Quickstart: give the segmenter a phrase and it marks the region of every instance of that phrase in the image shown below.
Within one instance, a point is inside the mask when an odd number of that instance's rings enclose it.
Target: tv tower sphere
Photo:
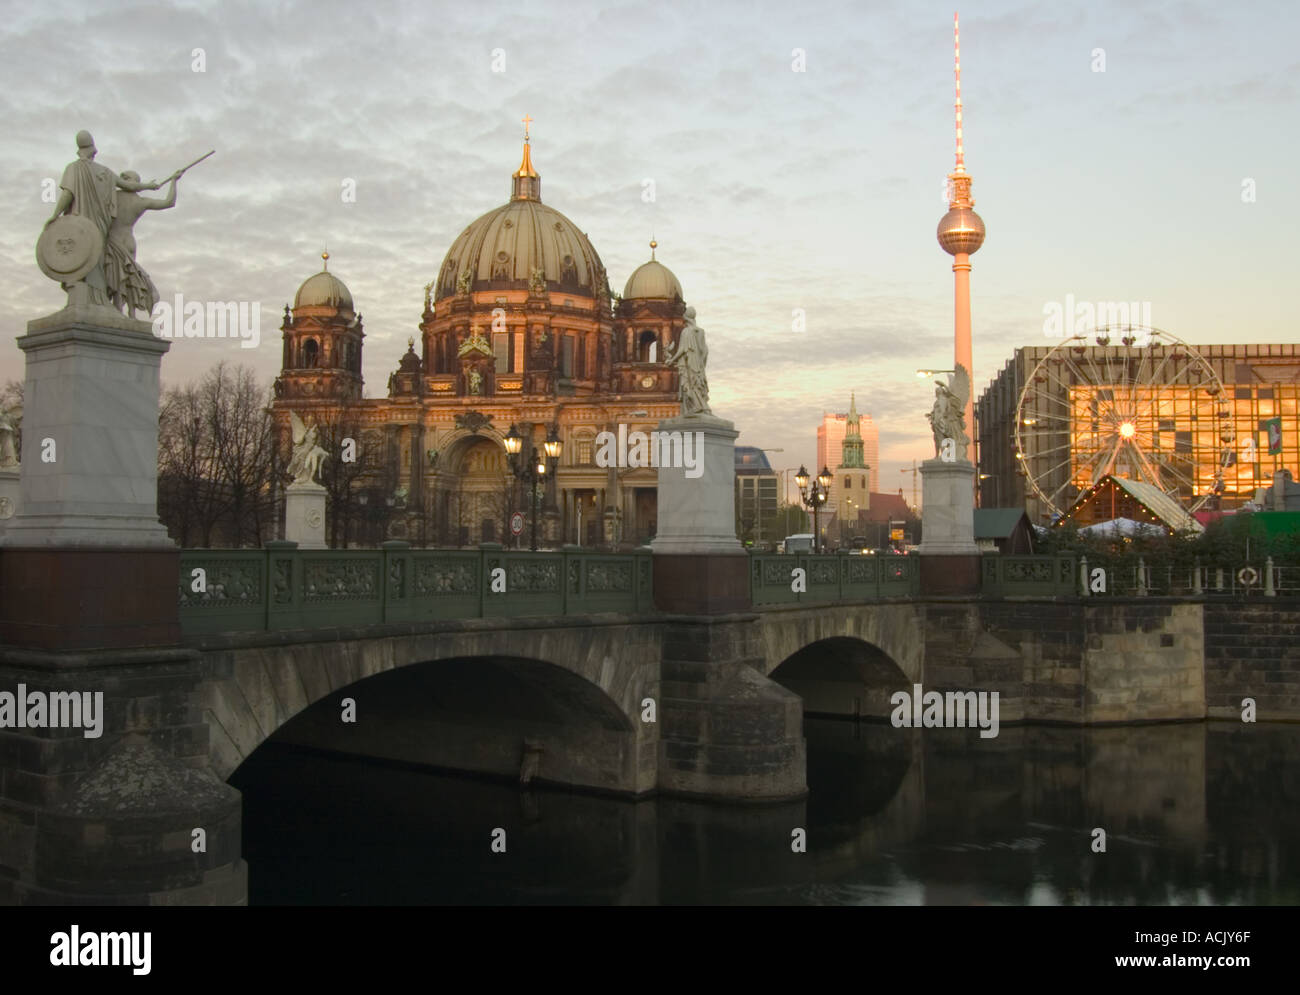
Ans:
[[[951,255],[971,254],[977,251],[983,244],[986,232],[984,222],[972,208],[958,206],[950,209],[938,223],[937,238],[942,248]]]

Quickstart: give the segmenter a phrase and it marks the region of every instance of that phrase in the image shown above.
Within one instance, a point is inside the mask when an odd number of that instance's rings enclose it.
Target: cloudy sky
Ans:
[[[140,258],[164,297],[261,302],[262,347],[248,351],[229,341],[178,340],[163,362],[164,382],[189,380],[220,359],[252,364],[268,382],[279,369],[279,314],[328,246],[332,269],[350,286],[368,331],[363,363],[368,397],[382,394],[449,244],[470,220],[507,200],[527,112],[544,201],[574,219],[601,255],[616,291],[647,254],[652,230],[708,335],[713,410],[737,422],[741,443],[775,449],[774,466],[812,465],[821,412],[845,410],[851,390],[880,427],[881,488],[908,487],[900,468],[933,454],[924,417],[933,395],[914,369],[952,365],[952,261],[934,241],[953,153],[952,5],[927,2],[580,2],[113,3],[61,0],[21,5],[5,0],[0,25],[1,280],[0,381],[22,376],[22,355],[12,342],[30,319],[62,307],[62,293],[34,267],[33,244],[52,207],[42,196],[73,156],[76,130],[92,130],[102,163],[158,179],[213,147],[218,153],[182,179],[177,209],[147,216],[136,226]],[[1298,7],[1283,3],[969,3],[960,7],[967,166],[989,235],[971,274],[976,394],[1019,346],[1044,343],[1044,306],[1075,301],[1149,301],[1153,323],[1194,344],[1297,341],[1284,247],[1297,227]],[[792,331],[793,310],[806,311],[806,330]],[[347,179],[355,181],[355,203],[340,195]]]

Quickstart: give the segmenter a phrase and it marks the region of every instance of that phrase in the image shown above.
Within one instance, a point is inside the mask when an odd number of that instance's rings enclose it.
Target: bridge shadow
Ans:
[[[891,710],[888,696],[899,689],[910,689],[911,683],[898,663],[877,646],[857,638],[840,636],[821,639],[802,648],[778,664],[769,674],[770,678],[803,698],[805,714],[825,716],[888,718]]]
[[[540,660],[512,657],[446,659],[413,664],[356,681],[335,690],[288,720],[267,738],[266,743],[417,768],[547,784],[559,784],[620,793],[635,793],[639,732],[624,711],[598,687],[574,673]]]

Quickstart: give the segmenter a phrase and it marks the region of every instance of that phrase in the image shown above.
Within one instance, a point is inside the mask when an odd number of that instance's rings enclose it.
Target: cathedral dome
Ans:
[[[341,311],[351,312],[353,308],[353,299],[346,285],[334,275],[324,269],[306,280],[297,291],[294,302],[294,308],[317,306],[333,307]],[[328,253],[321,254],[327,268]]]
[[[680,300],[684,298],[681,286],[674,274],[665,266],[653,259],[653,251],[658,243],[651,241],[652,260],[643,264],[634,271],[628,280],[623,295],[623,300],[638,299],[657,299]]]
[[[568,217],[540,202],[540,178],[532,166],[527,144],[523,162],[513,178],[513,199],[473,221],[452,244],[445,257],[437,279],[435,300],[455,295],[468,272],[470,291],[482,284],[530,284],[539,269],[548,287],[592,298],[607,288],[604,267],[589,240]]]

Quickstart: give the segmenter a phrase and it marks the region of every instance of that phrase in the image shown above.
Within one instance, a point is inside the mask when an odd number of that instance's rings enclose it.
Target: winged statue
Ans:
[[[292,432],[293,448],[287,471],[293,478],[292,484],[317,483],[322,464],[329,454],[319,445],[319,426],[314,424],[308,427],[295,411],[290,411],[290,419]]]
[[[942,451],[945,439],[952,439],[956,447],[958,460],[965,460],[970,439],[965,430],[964,413],[971,390],[969,372],[960,364],[956,364],[956,369],[950,376],[947,385],[936,381],[936,396],[932,410],[926,417],[930,421],[937,455]]]

